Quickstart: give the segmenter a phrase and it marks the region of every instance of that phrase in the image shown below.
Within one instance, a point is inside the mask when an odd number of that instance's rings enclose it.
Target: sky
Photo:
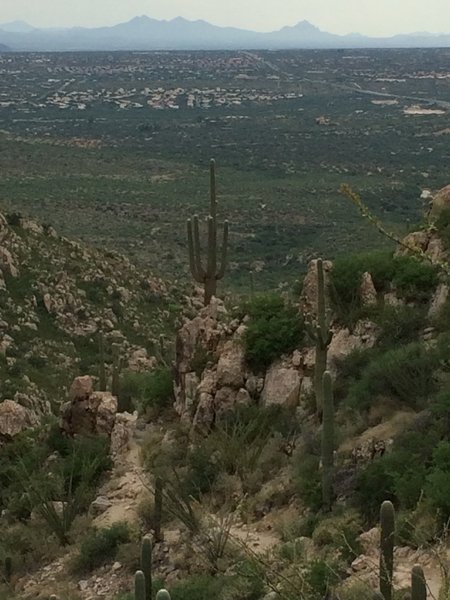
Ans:
[[[388,35],[421,31],[437,33],[450,33],[450,0],[243,0],[0,0],[0,23],[16,20],[24,20],[37,27],[95,26],[110,25],[126,21],[138,15],[146,15],[160,19],[169,19],[180,16],[190,19],[203,19],[218,25],[239,27],[261,31],[272,31],[287,25],[293,25],[305,18],[323,30],[341,34],[357,32],[367,35]]]

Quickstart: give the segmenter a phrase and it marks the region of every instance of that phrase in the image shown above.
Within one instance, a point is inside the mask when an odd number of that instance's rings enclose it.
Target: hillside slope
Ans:
[[[0,216],[0,399],[13,399],[39,413],[49,413],[52,406],[65,399],[65,392],[75,376],[81,374],[98,374],[99,356],[99,331],[105,332],[106,363],[111,363],[111,346],[118,343],[124,362],[124,368],[138,369],[152,364],[152,355],[158,351],[160,335],[170,330],[175,318],[176,300],[171,300],[165,283],[138,269],[117,253],[106,253],[82,246],[58,235],[52,228],[42,226],[14,215],[7,218]]]

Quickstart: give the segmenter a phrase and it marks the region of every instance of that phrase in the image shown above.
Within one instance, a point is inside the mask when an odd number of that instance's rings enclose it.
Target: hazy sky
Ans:
[[[169,19],[178,16],[193,19],[201,18],[219,25],[230,25],[264,31],[269,31],[307,19],[322,29],[337,33],[358,32],[373,35],[387,35],[412,31],[450,32],[450,0],[0,0],[0,23],[18,19],[25,20],[36,26],[64,26],[77,25],[88,26],[109,25],[128,20],[134,16],[144,14],[157,18]]]

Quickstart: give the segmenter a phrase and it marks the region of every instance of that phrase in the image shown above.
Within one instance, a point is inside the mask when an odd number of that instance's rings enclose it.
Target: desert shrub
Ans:
[[[320,456],[306,453],[300,453],[295,457],[294,468],[294,482],[298,495],[311,510],[319,510],[322,504],[320,473],[319,465],[320,463]]]
[[[394,476],[390,473],[384,460],[380,459],[373,462],[358,475],[355,499],[362,514],[368,523],[373,524],[377,522],[381,503],[385,500],[395,500],[394,485]]]
[[[391,500],[402,509],[411,510],[416,508],[426,488],[427,477],[433,460],[433,453],[440,441],[439,423],[430,422],[425,425],[425,429],[419,426],[411,428],[396,439],[391,452],[369,464],[358,476],[356,499],[360,511],[369,523],[375,523],[378,518],[379,507],[382,501],[387,499]]]
[[[337,258],[334,262],[330,280],[331,302],[341,321],[345,324],[351,326],[364,314],[359,293],[363,272],[370,272],[375,287],[378,292],[386,291],[393,276],[394,269],[392,252],[376,251],[369,253],[363,253]]]
[[[436,512],[428,501],[421,501],[413,511],[400,511],[396,517],[396,535],[399,545],[407,545],[415,549],[426,546],[434,541],[439,533],[436,521]]]
[[[362,275],[365,271],[370,273],[377,292],[382,293],[388,291],[391,285],[407,300],[423,301],[429,298],[438,281],[437,269],[433,266],[412,256],[393,256],[392,252],[379,251],[336,258],[331,274],[331,299],[341,321],[348,325],[352,325],[360,318],[374,312],[373,307],[362,307],[359,293]]]
[[[442,519],[445,523],[450,517],[450,442],[446,441],[441,441],[434,450],[433,455],[433,465],[427,479],[427,484],[426,489],[428,497],[434,506],[439,510]]]
[[[257,487],[270,476],[271,472],[277,468],[277,463],[274,446],[269,443],[272,437],[279,439],[283,438],[283,433],[289,438],[291,432],[296,431],[297,425],[295,418],[290,411],[278,407],[265,409],[255,406],[243,407],[228,415],[216,425],[215,429],[204,443],[207,454],[212,457],[216,471],[238,476],[242,482],[245,490],[258,479]]]
[[[378,397],[383,396],[396,398],[408,406],[415,409],[420,408],[428,398],[436,389],[434,373],[438,365],[437,354],[419,343],[412,343],[403,347],[387,351],[368,364],[361,374],[361,378],[350,387],[348,400],[351,407],[361,410],[368,409],[373,401]]]
[[[279,546],[279,554],[282,559],[289,562],[295,563],[299,563],[306,555],[304,542],[299,539],[295,539],[284,543]]]
[[[381,329],[377,342],[377,346],[387,349],[404,344],[410,343],[417,339],[419,332],[423,328],[425,320],[425,313],[424,309],[420,307],[402,306],[388,306],[384,307],[377,317],[374,319]]]
[[[348,511],[341,515],[333,515],[322,520],[315,528],[312,537],[315,544],[319,547],[327,547],[329,550],[338,551],[341,558],[346,562],[350,563],[361,553],[362,549],[358,537],[363,531],[360,515],[355,511]]]
[[[33,572],[38,567],[45,562],[50,562],[60,555],[61,549],[57,539],[51,533],[44,523],[35,521],[25,523],[17,522],[9,526],[2,524],[2,535],[0,539],[0,565],[4,563],[5,557],[10,557],[12,561],[12,568],[13,576],[20,574]],[[0,584],[2,581],[2,568],[0,567]]]
[[[216,577],[209,575],[195,575],[176,584],[170,590],[172,600],[210,600],[210,598],[221,598],[224,587],[224,578],[220,577]]]
[[[350,585],[346,585],[339,587],[337,595],[340,600],[373,600],[373,589],[367,584],[362,581],[358,581]]]
[[[74,559],[72,567],[75,572],[89,572],[108,561],[113,560],[116,556],[118,548],[122,544],[128,543],[130,539],[130,533],[126,523],[115,523],[110,527],[91,531],[82,543],[79,552]]]
[[[323,561],[318,560],[308,564],[305,574],[305,581],[309,589],[307,594],[308,598],[317,599],[317,600],[326,598],[331,588],[337,584],[339,580],[339,576],[337,570],[333,565]]]
[[[436,267],[428,263],[411,256],[400,256],[395,258],[394,265],[393,285],[407,300],[420,301],[428,299],[431,295],[438,282],[438,273]]]
[[[297,308],[291,305],[286,305],[281,297],[273,295],[259,296],[252,300],[246,307],[246,311],[250,318],[244,337],[245,353],[247,361],[251,368],[257,371],[261,371],[267,368],[272,362],[286,353],[290,353],[301,343],[303,335],[303,322]]]
[[[219,471],[216,463],[211,455],[209,445],[205,444],[194,447],[188,454],[187,463],[187,471],[183,483],[186,493],[196,499],[199,499],[201,495],[210,492],[217,478]]]
[[[144,410],[149,408],[154,409],[161,410],[169,406],[173,397],[173,380],[171,370],[165,367],[162,367],[155,370],[149,374],[149,379],[145,389],[145,395],[143,405]]]
[[[170,406],[173,396],[173,382],[171,370],[165,367],[159,367],[153,371],[142,373],[133,373],[129,372],[124,375],[121,382],[120,401],[126,403],[137,406],[142,412],[153,411],[160,412]]]
[[[73,521],[77,515],[86,510],[93,498],[97,486],[102,475],[112,464],[108,452],[108,444],[106,439],[99,437],[80,437],[73,439],[64,437],[56,426],[53,426],[19,436],[10,444],[6,445],[5,450],[0,459],[0,481],[1,485],[0,502],[15,517],[27,519],[33,510],[43,519],[62,544],[68,543],[68,534]]]

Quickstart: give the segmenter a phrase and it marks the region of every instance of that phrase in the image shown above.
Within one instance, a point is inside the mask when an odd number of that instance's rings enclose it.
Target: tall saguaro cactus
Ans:
[[[395,514],[394,505],[389,500],[382,503],[380,511],[380,523],[381,537],[380,542],[381,546],[380,550],[380,564],[379,583],[380,591],[385,600],[392,600],[392,587],[393,577],[394,555]]]
[[[216,189],[215,160],[211,160],[210,165],[210,213],[207,219],[208,231],[206,266],[202,266],[199,226],[199,220],[197,215],[187,221],[187,230],[190,270],[195,281],[204,285],[204,301],[206,307],[209,304],[212,296],[216,294],[217,286],[217,281],[223,278],[225,274],[227,264],[228,242],[228,221],[224,222],[220,267],[218,268],[217,206]]]
[[[322,259],[318,259],[316,264],[317,266],[317,317],[315,321],[310,320],[307,324],[307,329],[310,337],[315,343],[315,356],[314,379],[314,384],[316,400],[316,411],[320,415],[323,403],[323,376],[326,370],[328,348],[332,339],[332,332],[330,328],[330,321],[326,306],[325,282],[324,275],[323,263]]]
[[[334,405],[331,374],[327,371],[323,375],[323,411],[322,430],[321,447],[322,469],[322,502],[324,510],[331,510],[333,499],[333,478],[335,441],[334,424],[335,417],[334,412]]]

